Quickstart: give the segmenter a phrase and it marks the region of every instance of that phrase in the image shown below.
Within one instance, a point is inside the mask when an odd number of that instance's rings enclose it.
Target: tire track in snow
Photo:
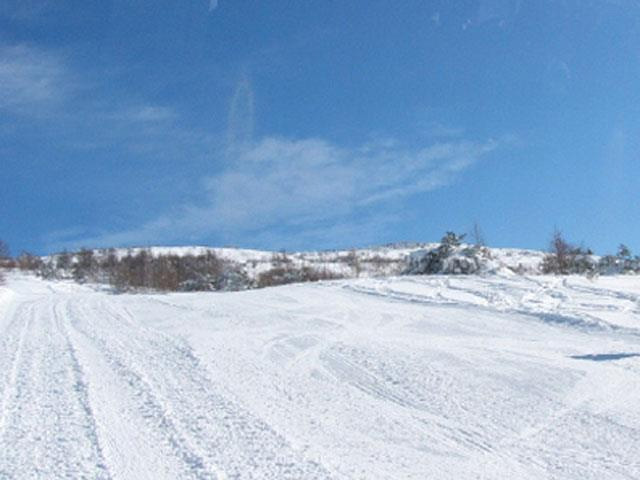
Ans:
[[[490,312],[497,312],[509,314],[517,314],[532,318],[541,323],[564,328],[569,328],[591,333],[601,333],[605,334],[612,333],[636,336],[640,336],[640,330],[621,326],[609,323],[591,315],[585,314],[562,314],[557,311],[534,309],[521,304],[511,307],[507,307],[491,304],[492,297],[487,295],[481,295],[477,290],[454,287],[446,287],[451,289],[473,295],[486,300],[489,304],[485,305],[450,298],[446,298],[439,295],[426,297],[421,295],[394,290],[388,287],[383,290],[368,287],[349,285],[341,287],[347,291],[362,295],[371,296],[383,300],[411,304],[430,306],[436,305],[444,307],[470,307],[476,310]]]
[[[112,368],[125,382],[129,387],[137,404],[139,412],[147,425],[155,432],[160,434],[163,441],[183,464],[184,468],[184,474],[199,480],[224,480],[224,475],[212,466],[207,466],[203,458],[194,452],[186,439],[181,435],[166,409],[153,392],[151,387],[141,374],[137,373],[134,369],[128,367],[124,361],[113,354],[106,341],[92,334],[78,325],[78,321],[72,321],[73,328],[91,342],[105,358],[107,362]]]
[[[86,366],[85,370],[86,376],[92,387],[90,391],[94,414],[104,448],[105,458],[114,478],[145,480],[178,479],[194,479],[194,474],[189,465],[185,464],[173,448],[165,432],[157,428],[157,423],[151,415],[143,409],[140,391],[135,389],[136,385],[134,380],[123,376],[91,339],[77,329],[75,325],[78,320],[67,302],[67,318],[70,319],[68,331],[80,363]]]
[[[60,305],[55,305],[54,311],[57,328],[62,334],[66,343],[66,347],[70,357],[73,376],[75,379],[75,389],[78,400],[85,415],[88,426],[86,433],[93,445],[97,456],[98,462],[96,466],[101,472],[101,477],[107,480],[112,478],[104,458],[104,456],[97,433],[97,427],[95,417],[89,400],[88,389],[83,370],[79,362],[67,330],[64,325],[64,321],[59,311]]]
[[[4,334],[3,357],[12,357],[7,363],[11,362],[11,367],[7,369],[8,373],[7,379],[3,387],[3,394],[2,403],[0,409],[0,439],[3,436],[6,422],[9,412],[9,403],[16,394],[16,385],[18,374],[18,369],[21,359],[25,341],[26,333],[31,322],[30,315],[26,320],[22,319],[23,325],[16,341],[10,333],[12,329],[16,329],[21,317],[17,315],[18,309],[13,320]],[[15,344],[14,352],[12,355],[8,353],[12,340]]]
[[[110,475],[102,459],[91,417],[83,404],[82,379],[77,376],[68,346],[56,320],[55,297],[25,303],[24,311],[29,313],[28,322],[21,340],[21,348],[14,364],[15,380],[7,398],[2,435],[0,439],[0,478],[89,478],[99,480],[110,480]],[[24,316],[16,311],[16,319],[20,320]]]
[[[246,412],[238,405],[217,394],[204,369],[190,347],[183,342],[138,324],[132,319],[122,315],[107,305],[92,305],[80,304],[72,314],[72,326],[99,350],[119,376],[125,379],[135,392],[141,414],[151,422],[150,427],[163,432],[167,442],[197,478],[250,478],[299,479],[330,478],[329,473],[317,463],[300,457],[285,440],[265,423]],[[85,326],[81,319],[97,318],[90,326]]]

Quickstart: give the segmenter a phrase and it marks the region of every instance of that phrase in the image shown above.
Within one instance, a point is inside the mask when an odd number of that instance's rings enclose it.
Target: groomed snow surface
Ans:
[[[14,275],[0,291],[0,479],[504,479],[640,479],[640,282],[635,276],[597,279],[505,276],[471,277],[401,277],[296,285],[235,293],[114,295],[84,286]]]

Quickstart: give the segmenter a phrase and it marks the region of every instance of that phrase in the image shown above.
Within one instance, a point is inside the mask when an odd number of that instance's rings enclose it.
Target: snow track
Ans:
[[[594,282],[578,278],[564,280],[542,277],[446,277],[371,279],[287,287],[232,294],[110,295],[67,283],[49,283],[15,275],[0,309],[0,479],[296,479],[416,479],[463,478],[640,479],[640,345],[639,286],[625,277]]]
[[[70,346],[63,323],[55,311],[55,304],[46,300],[36,300],[16,308],[14,320],[4,334],[9,338],[18,339],[3,396],[1,434],[0,477],[13,478],[87,478],[106,479],[110,478],[97,438],[95,422],[89,405],[82,371]],[[9,350],[12,342],[6,342],[4,347]]]
[[[163,441],[184,464],[184,473],[189,472],[197,479],[224,478],[263,478],[268,479],[327,478],[328,474],[320,466],[299,457],[276,432],[266,424],[215,392],[215,388],[189,346],[160,333],[137,325],[131,320],[113,311],[107,305],[98,305],[98,310],[85,306],[69,313],[74,328],[85,337],[106,360],[119,377],[128,385],[137,408],[149,427],[163,433]],[[104,320],[85,325],[78,319],[99,317]]]

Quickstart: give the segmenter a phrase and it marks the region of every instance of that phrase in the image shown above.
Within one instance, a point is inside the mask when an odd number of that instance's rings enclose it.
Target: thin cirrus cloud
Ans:
[[[69,82],[66,68],[58,56],[39,49],[24,45],[0,45],[0,108],[13,113],[32,114],[40,112],[45,108],[50,107],[64,98],[66,86]]]
[[[37,125],[39,132],[50,135],[59,147],[85,151],[92,150],[105,150],[167,157],[185,155],[201,156],[208,152],[213,141],[212,135],[181,127],[178,117],[173,109],[167,106],[147,103],[143,100],[122,95],[115,97],[102,89],[103,83],[96,79],[80,75],[66,61],[61,52],[22,44],[0,44],[0,123],[11,124],[15,118],[24,119],[23,126]]]
[[[262,140],[241,154],[231,169],[207,180],[206,184],[214,212],[227,225],[243,228],[253,225],[292,221],[311,217],[315,220],[322,216],[349,213],[354,209],[408,195],[435,189],[451,183],[460,172],[497,147],[495,140],[479,144],[470,142],[442,143],[419,149],[408,149],[393,142],[365,145],[352,149],[340,147],[322,139],[294,140],[270,137]]]
[[[392,220],[391,203],[403,197],[434,190],[452,183],[468,168],[498,148],[500,142],[493,140],[482,142],[460,141],[434,144],[427,147],[414,149],[389,141],[352,148],[342,147],[321,139],[296,140],[278,137],[266,137],[241,151],[227,170],[204,180],[203,201],[199,204],[184,204],[137,228],[127,231],[96,236],[84,240],[84,244],[93,246],[138,245],[201,239],[221,234],[229,238],[250,233],[258,239],[266,235],[271,243],[285,242],[289,236],[286,232],[288,228],[295,229],[297,236],[322,240],[318,225],[327,224],[333,229],[346,230],[340,226],[352,223],[354,218],[364,218],[356,230],[363,232],[370,231],[373,225],[382,225]],[[375,206],[375,215],[363,214],[369,206]],[[359,238],[358,232],[349,227],[350,235]]]
[[[80,104],[74,90],[83,86],[72,83],[73,73],[55,53],[20,45],[0,47],[0,107],[15,113],[37,114],[42,112],[59,117],[53,128],[82,133],[81,137],[66,140],[82,149],[119,148],[140,155],[167,155],[174,157],[206,154],[226,168],[202,180],[199,202],[180,204],[135,228],[118,232],[81,233],[81,228],[48,237],[49,249],[82,246],[113,246],[193,241],[208,239],[269,238],[271,243],[287,241],[295,231],[295,237],[321,240],[328,230],[322,224],[337,232],[347,232],[355,239],[392,221],[396,201],[408,196],[431,191],[455,182],[464,171],[496,149],[504,141],[465,142],[456,131],[426,146],[416,147],[387,139],[347,148],[322,138],[295,139],[269,136],[253,141],[254,103],[252,84],[245,75],[238,82],[230,106],[227,148],[216,147],[210,136],[180,128],[180,118],[171,108],[123,99],[97,97],[88,103]],[[80,123],[82,128],[63,128]],[[77,112],[71,118],[65,111]]]
[[[159,122],[172,119],[175,117],[175,113],[170,109],[166,107],[143,105],[143,106],[130,109],[125,113],[133,122]]]

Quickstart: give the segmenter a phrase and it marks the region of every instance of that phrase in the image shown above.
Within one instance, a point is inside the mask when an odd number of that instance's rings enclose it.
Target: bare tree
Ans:
[[[167,291],[174,291],[178,290],[180,283],[180,257],[173,255],[162,255],[151,259],[149,269],[150,267],[149,287],[156,290]]]
[[[331,280],[343,278],[340,274],[332,272],[326,269],[318,269],[308,266],[296,267],[289,264],[284,266],[276,266],[260,274],[257,281],[257,287],[262,288],[293,283],[310,282],[325,280]]]
[[[278,267],[282,266],[286,266],[292,262],[292,259],[288,256],[287,252],[284,249],[279,252],[274,252],[272,255],[271,261],[273,265]]]
[[[582,246],[576,247],[565,240],[561,232],[556,229],[553,234],[550,244],[549,252],[542,261],[542,273],[560,274],[560,275],[593,273],[598,267],[597,263],[593,258],[591,250]]]
[[[56,269],[66,271],[70,269],[72,265],[72,257],[70,253],[65,250],[56,256]]]
[[[362,270],[362,266],[359,258],[357,253],[355,249],[353,249],[346,255],[344,259],[346,264],[352,269],[356,278],[360,277]]]
[[[0,239],[0,260],[5,260],[10,259],[10,251],[9,247],[7,243]]]
[[[4,275],[2,270],[5,268],[9,268],[11,263],[9,248],[7,244],[4,241],[0,240],[0,285],[4,284],[5,280]]]
[[[571,253],[575,248],[565,240],[560,230],[555,229],[553,233],[549,248],[549,252],[545,257],[542,264],[542,268],[544,273],[564,274],[565,275],[569,273]]]
[[[23,251],[17,259],[17,266],[20,270],[27,271],[35,272],[41,267],[42,263],[42,259],[29,252]]]
[[[83,248],[76,254],[76,262],[73,264],[72,269],[73,278],[78,282],[83,282],[94,278],[96,267],[97,269],[97,263],[95,259],[93,250]]]

